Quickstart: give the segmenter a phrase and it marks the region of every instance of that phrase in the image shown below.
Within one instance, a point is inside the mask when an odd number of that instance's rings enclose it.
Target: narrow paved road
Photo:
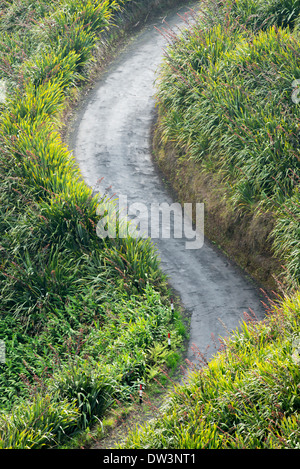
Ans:
[[[90,186],[95,187],[99,178],[104,178],[98,190],[111,187],[107,192],[128,197],[128,203],[137,202],[152,204],[165,202],[169,204],[173,202],[164,184],[157,173],[151,159],[150,144],[150,128],[155,114],[154,83],[156,72],[162,60],[165,39],[154,27],[162,28],[162,19],[160,18],[154,23],[148,26],[135,37],[120,55],[108,68],[106,72],[90,94],[75,123],[71,146],[85,180]],[[191,316],[190,344],[187,358],[195,362],[194,347],[207,354],[210,359],[215,350],[211,339],[212,333],[216,338],[226,335],[222,322],[228,330],[236,329],[245,311],[253,310],[258,318],[262,318],[264,314],[258,289],[242,275],[240,271],[206,241],[202,248],[197,250],[186,249],[184,238],[155,239],[161,260],[162,269],[168,274],[173,288],[178,292],[184,306]],[[182,7],[166,18],[166,22],[175,29],[183,23],[177,13],[182,15],[189,9]]]

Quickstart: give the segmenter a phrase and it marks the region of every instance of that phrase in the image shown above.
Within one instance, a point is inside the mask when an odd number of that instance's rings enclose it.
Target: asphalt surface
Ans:
[[[125,197],[134,214],[134,203],[144,204],[139,208],[148,207],[144,214],[152,228],[154,224],[150,209],[155,204],[167,203],[169,208],[174,201],[152,162],[151,152],[150,131],[155,114],[155,87],[154,82],[163,56],[166,38],[156,30],[169,27],[178,32],[177,25],[181,28],[185,25],[177,14],[184,15],[188,8],[181,7],[165,19],[167,23],[162,23],[162,17],[148,25],[133,38],[128,45],[109,66],[89,95],[86,102],[77,116],[70,145],[86,183],[100,192]],[[229,331],[237,328],[244,316],[244,312],[253,311],[258,319],[264,318],[264,309],[261,302],[262,298],[259,288],[219,251],[206,240],[201,248],[191,249],[184,236],[165,238],[160,235],[152,240],[157,246],[163,271],[168,275],[172,286],[180,297],[185,309],[191,316],[188,360],[198,363],[197,353],[204,353],[209,360],[215,352],[213,338],[224,337]],[[199,236],[201,246],[201,232]]]

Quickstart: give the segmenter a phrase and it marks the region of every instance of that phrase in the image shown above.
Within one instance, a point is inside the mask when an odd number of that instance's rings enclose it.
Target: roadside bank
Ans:
[[[226,256],[233,261],[269,293],[273,291],[278,291],[278,284],[277,279],[282,269],[280,260],[275,258],[272,250],[270,236],[273,226],[273,220],[270,213],[244,213],[233,208],[228,200],[228,189],[217,174],[205,172],[199,163],[180,153],[173,142],[162,143],[159,121],[159,116],[157,112],[152,128],[152,152],[154,161],[166,182],[180,203],[188,202],[193,203],[204,203],[205,209],[205,237],[223,251]]]

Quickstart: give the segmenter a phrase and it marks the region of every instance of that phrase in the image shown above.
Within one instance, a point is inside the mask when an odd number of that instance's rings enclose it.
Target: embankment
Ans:
[[[280,260],[274,256],[270,236],[273,226],[273,220],[270,213],[241,212],[233,208],[228,199],[228,189],[217,174],[209,173],[203,170],[200,163],[188,158],[179,152],[173,142],[162,143],[160,127],[160,119],[158,112],[152,130],[152,148],[153,158],[164,179],[169,185],[175,196],[181,203],[188,202],[192,203],[201,202],[205,204],[205,237],[217,246],[232,260],[265,289],[269,292],[278,290],[278,279],[282,270]]]

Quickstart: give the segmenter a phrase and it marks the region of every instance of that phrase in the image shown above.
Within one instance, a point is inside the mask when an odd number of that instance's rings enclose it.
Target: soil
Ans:
[[[273,292],[277,291],[282,268],[280,260],[275,258],[272,251],[272,244],[270,236],[273,226],[272,214],[253,210],[250,214],[233,209],[232,205],[228,202],[228,189],[218,174],[205,172],[201,164],[190,159],[185,155],[181,155],[173,143],[162,144],[158,114],[155,119],[152,129],[152,144],[153,160],[173,192],[175,197],[179,202],[188,201],[193,202],[202,201],[205,205],[205,233],[207,238],[214,243],[232,260],[264,289],[269,296],[273,296]]]

